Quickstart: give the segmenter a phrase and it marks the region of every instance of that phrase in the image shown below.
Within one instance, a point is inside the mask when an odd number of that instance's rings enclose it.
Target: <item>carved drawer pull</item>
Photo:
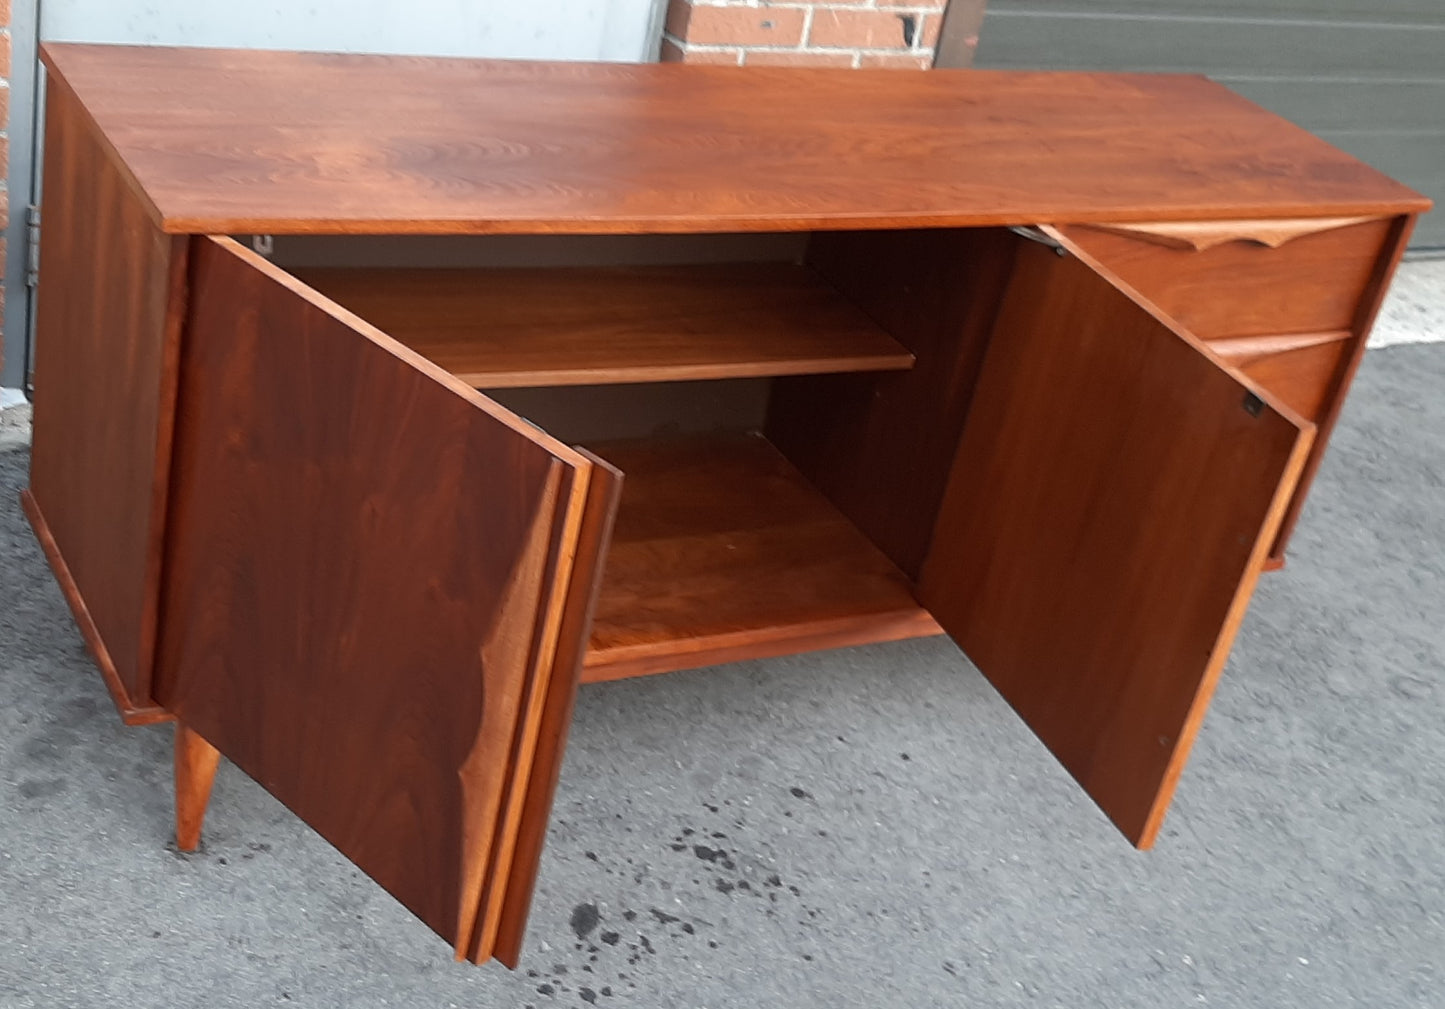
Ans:
[[[1352,217],[1179,222],[1093,223],[1084,224],[1079,227],[1123,235],[1164,247],[1183,250],[1203,251],[1228,242],[1241,241],[1276,248],[1296,238],[1374,220],[1373,216]]]

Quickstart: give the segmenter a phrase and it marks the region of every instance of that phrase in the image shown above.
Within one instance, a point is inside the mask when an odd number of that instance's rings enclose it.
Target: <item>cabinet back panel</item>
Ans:
[[[686,235],[617,235],[588,236],[562,235],[438,236],[363,235],[347,236],[276,236],[273,259],[283,267],[472,267],[477,268],[651,265],[741,262],[801,262],[807,246],[808,232],[712,233]]]
[[[775,381],[765,429],[770,440],[907,575],[916,577],[926,551],[988,337],[1012,263],[1015,237],[1002,228],[873,232],[818,233],[810,244],[807,262],[915,356],[916,364],[908,371],[780,378]]]
[[[734,379],[730,380],[483,390],[483,394],[568,444],[681,435],[752,431],[763,427],[770,385],[769,379]]]

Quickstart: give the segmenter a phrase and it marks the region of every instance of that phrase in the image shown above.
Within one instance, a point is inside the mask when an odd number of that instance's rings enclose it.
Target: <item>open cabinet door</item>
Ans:
[[[1023,242],[997,321],[920,580],[920,597],[938,621],[1122,831],[1140,848],[1151,845],[1307,453],[1314,429],[1263,394],[1078,256]]]
[[[197,238],[192,251],[191,289],[180,371],[171,515],[168,522],[156,699],[269,791],[468,958],[490,958],[508,896],[545,826],[561,743],[555,714],[575,687],[615,492],[616,472],[556,442],[229,239]]]

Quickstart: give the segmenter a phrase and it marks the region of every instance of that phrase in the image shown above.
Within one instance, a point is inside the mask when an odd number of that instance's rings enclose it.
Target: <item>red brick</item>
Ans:
[[[0,26],[8,26],[11,22],[11,5],[10,0],[0,0]]]
[[[860,56],[860,68],[900,69],[921,70],[931,69],[933,61],[933,56],[904,53],[870,54],[865,53]]]
[[[925,16],[915,39],[915,47],[931,50],[936,48],[939,40],[943,18],[942,14]]]
[[[0,38],[0,78],[8,79],[11,74],[11,58],[12,50],[11,37],[7,31]]]
[[[802,40],[805,11],[799,8],[695,6],[682,0],[672,0],[668,13],[666,31],[671,35],[687,43],[706,45],[734,45],[797,46]]]
[[[888,0],[880,0],[876,5],[879,9],[904,8],[920,11],[934,11],[941,12],[945,10],[948,4],[948,0],[896,0],[892,2]],[[828,0],[829,4],[837,2],[837,0]]]
[[[662,45],[661,62],[683,62],[702,65],[730,65],[735,66],[739,64],[742,50],[736,48],[720,49],[698,49],[686,46],[680,46],[671,39],[664,38]]]
[[[883,49],[907,49],[911,45],[905,38],[905,19],[911,19],[916,30],[920,17],[915,13],[903,11],[816,9],[808,42],[808,46]]]
[[[853,67],[854,56],[852,53],[831,51],[827,52],[800,50],[784,50],[780,51],[760,50],[746,50],[744,58],[744,66],[780,66]]]

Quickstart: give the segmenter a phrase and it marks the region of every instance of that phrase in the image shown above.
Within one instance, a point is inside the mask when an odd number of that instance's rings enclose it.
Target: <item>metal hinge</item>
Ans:
[[[1010,231],[1028,240],[1045,246],[1052,249],[1058,256],[1065,256],[1067,253],[1063,246],[1055,239],[1048,235],[1039,226],[1016,226],[1008,228]]]
[[[26,287],[35,288],[38,284],[38,278],[40,262],[40,233],[41,213],[39,205],[29,204],[26,210]]]

